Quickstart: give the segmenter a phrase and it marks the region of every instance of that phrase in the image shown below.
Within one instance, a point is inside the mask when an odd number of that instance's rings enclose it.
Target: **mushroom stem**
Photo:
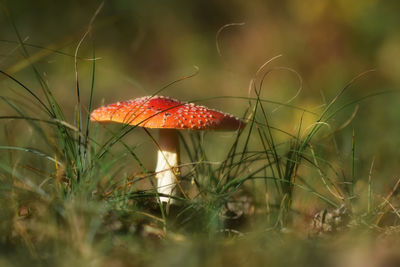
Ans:
[[[179,191],[177,187],[177,178],[179,175],[179,136],[177,130],[173,129],[159,129],[159,139],[158,143],[159,147],[157,163],[156,169],[157,187],[157,191],[162,194],[174,196],[178,195]],[[166,196],[160,196],[160,200],[163,202],[172,203],[175,201],[171,198]]]

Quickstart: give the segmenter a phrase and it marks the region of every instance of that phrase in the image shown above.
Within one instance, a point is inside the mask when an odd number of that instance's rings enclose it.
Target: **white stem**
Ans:
[[[160,148],[158,152],[157,166],[156,167],[157,189],[158,193],[174,196],[178,195],[179,191],[177,187],[177,181],[179,173],[179,138],[177,130],[169,129],[159,129],[159,139],[158,144]],[[175,201],[169,197],[164,196],[160,196],[160,200],[163,202],[173,203]]]

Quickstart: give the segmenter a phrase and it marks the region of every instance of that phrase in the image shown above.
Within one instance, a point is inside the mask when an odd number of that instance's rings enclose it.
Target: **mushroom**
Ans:
[[[161,96],[147,96],[131,100],[114,103],[95,109],[91,115],[91,120],[98,122],[115,122],[149,128],[154,128],[159,129],[158,152],[157,167],[156,165],[157,191],[162,195],[159,199],[163,202],[173,203],[171,197],[177,196],[179,192],[177,186],[183,192],[180,187],[178,178],[179,174],[179,139],[178,130],[188,129],[189,130],[219,130],[232,131],[241,129],[245,126],[245,122],[229,114],[190,103],[185,103],[175,99]]]

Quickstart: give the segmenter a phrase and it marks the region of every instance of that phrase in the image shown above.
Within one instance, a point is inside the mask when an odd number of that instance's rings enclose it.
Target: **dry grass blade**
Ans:
[[[398,188],[400,184],[400,178],[399,178],[388,195],[383,199],[383,202],[379,205],[377,206],[382,210],[383,210],[382,214],[377,219],[375,224],[378,225],[379,225],[380,222],[385,214],[386,214],[387,210],[386,206],[390,203],[390,200]]]
[[[216,48],[219,56],[222,58],[222,55],[219,43],[220,34],[226,29],[230,27],[237,26],[242,26],[246,24],[242,22],[243,23],[231,23],[223,25],[217,32],[216,35]]]

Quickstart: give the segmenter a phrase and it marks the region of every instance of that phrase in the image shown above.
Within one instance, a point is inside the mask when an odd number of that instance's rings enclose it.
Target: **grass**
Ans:
[[[209,159],[210,153],[204,144],[205,132],[185,132],[180,134],[182,148],[187,160],[181,167],[182,174],[180,178],[190,197],[181,199],[183,205],[166,210],[157,200],[158,196],[154,186],[154,173],[142,163],[148,155],[125,143],[130,133],[142,130],[135,126],[124,125],[115,127],[91,125],[89,116],[95,94],[96,60],[92,60],[91,86],[87,93],[80,88],[78,72],[79,58],[79,46],[90,33],[90,25],[75,52],[76,85],[76,110],[64,110],[35,63],[29,65],[41,91],[37,92],[12,75],[0,70],[6,80],[13,83],[21,99],[1,96],[2,103],[10,110],[8,115],[0,116],[4,131],[0,149],[0,265],[61,266],[141,266],[146,265],[183,266],[262,266],[266,265],[285,266],[292,264],[309,266],[327,264],[339,265],[350,256],[359,262],[368,262],[371,250],[377,250],[374,260],[378,262],[398,261],[398,254],[391,249],[397,241],[393,238],[398,232],[399,213],[393,201],[399,183],[385,185],[387,195],[379,197],[384,192],[374,192],[374,166],[372,162],[366,188],[357,189],[356,157],[360,150],[355,131],[351,137],[351,167],[349,172],[335,162],[323,147],[333,147],[336,130],[324,131],[341,111],[375,95],[371,95],[340,105],[338,100],[364,73],[353,80],[317,113],[286,103],[274,102],[261,98],[264,78],[274,70],[266,64],[261,67],[250,84],[254,96],[236,98],[249,104],[243,115],[248,125],[244,130],[233,134],[225,158],[217,163]],[[294,133],[286,132],[271,124],[271,107],[277,107],[300,110],[302,114]],[[21,54],[29,61],[31,57],[12,19],[8,16],[16,34]],[[303,118],[307,113],[316,117],[311,127],[303,125]],[[81,93],[89,94],[89,106],[82,106]],[[158,94],[170,86],[192,76],[188,76],[173,82],[153,93]],[[30,132],[30,140],[15,132]],[[138,171],[134,174],[128,165],[136,164]],[[74,113],[73,121],[67,120],[65,115]],[[94,46],[92,58],[96,56]],[[202,102],[207,99],[193,101]]]

